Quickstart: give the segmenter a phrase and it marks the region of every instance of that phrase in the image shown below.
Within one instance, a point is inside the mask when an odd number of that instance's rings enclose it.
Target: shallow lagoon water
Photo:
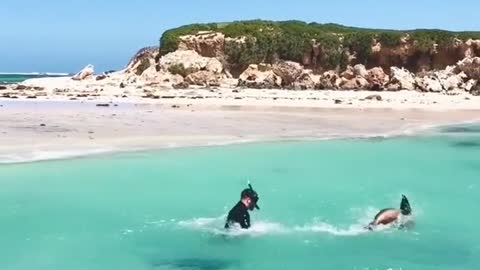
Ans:
[[[207,269],[405,269],[413,270],[477,269],[480,261],[480,235],[478,231],[480,196],[480,133],[477,128],[447,129],[436,135],[398,138],[266,143],[181,149],[98,156],[76,159],[0,166],[0,226],[2,237],[0,248],[0,268],[12,270],[25,269]],[[248,231],[234,230],[228,233],[222,229],[226,212],[238,201],[239,194],[249,179],[259,193],[261,210],[251,213],[253,228]],[[366,232],[363,228],[382,207],[398,207],[403,193],[409,197],[417,225],[409,231],[389,230]]]

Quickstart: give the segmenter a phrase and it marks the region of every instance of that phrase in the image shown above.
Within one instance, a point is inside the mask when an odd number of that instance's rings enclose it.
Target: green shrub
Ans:
[[[182,26],[178,28],[168,30],[164,32],[160,40],[160,52],[162,55],[171,52],[175,51],[178,47],[179,37],[184,35],[188,35],[195,34],[200,31],[215,31],[217,28],[217,24],[193,24],[191,25]]]
[[[193,72],[194,71],[189,68],[185,68],[183,64],[181,63],[179,64],[175,64],[170,66],[168,69],[169,72],[175,75],[179,75],[185,78],[187,76]]]
[[[382,32],[377,35],[377,39],[382,45],[383,46],[392,48],[397,46],[400,45],[402,36],[406,35],[405,34],[400,32],[393,31],[389,32],[391,31],[387,32]]]
[[[140,65],[138,66],[136,71],[136,75],[140,76],[143,72],[151,66],[150,60],[147,58],[143,58],[141,61]]]
[[[372,45],[374,36],[372,33],[364,32],[354,32],[348,33],[344,36],[344,46],[349,49],[353,53],[355,51],[358,63],[366,65],[370,56],[372,52]]]
[[[311,55],[313,42],[321,47],[323,54],[317,59],[317,65],[326,68],[344,67],[348,62],[347,52],[356,53],[358,63],[367,64],[371,56],[373,39],[377,39],[385,47],[394,47],[399,45],[403,36],[409,34],[420,49],[425,52],[429,51],[433,44],[437,44],[441,47],[449,47],[453,45],[455,37],[464,40],[471,38],[480,39],[480,32],[452,32],[437,30],[425,30],[403,31],[348,27],[337,24],[306,23],[301,21],[282,21],[278,22],[258,20],[238,21],[230,23],[206,24],[196,24],[184,26],[166,31],[161,38],[161,55],[177,49],[180,36],[197,33],[199,31],[218,31],[231,38],[246,37],[247,41],[243,44],[234,42],[227,43],[225,49],[227,61],[239,67],[245,67],[249,64],[262,62],[271,63],[279,59],[302,62],[305,55]]]

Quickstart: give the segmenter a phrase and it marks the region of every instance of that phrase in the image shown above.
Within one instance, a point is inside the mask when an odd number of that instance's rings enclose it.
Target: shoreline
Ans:
[[[392,108],[326,108],[318,107],[215,105],[193,103],[189,106],[181,105],[173,109],[171,103],[155,104],[142,104],[119,102],[107,107],[96,107],[97,101],[80,102],[80,101],[0,100],[0,141],[0,164],[14,164],[59,159],[68,159],[88,156],[129,152],[155,151],[165,149],[192,147],[203,147],[235,144],[317,140],[385,138],[421,134],[440,126],[456,124],[480,122],[480,110],[436,110]]]

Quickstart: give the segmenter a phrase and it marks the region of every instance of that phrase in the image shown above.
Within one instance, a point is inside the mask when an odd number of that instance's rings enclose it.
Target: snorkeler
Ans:
[[[228,214],[227,220],[225,226],[226,229],[230,228],[235,223],[239,224],[242,229],[247,229],[251,227],[250,220],[250,216],[248,211],[252,211],[255,209],[259,210],[260,209],[257,203],[259,199],[257,192],[255,192],[250,184],[248,184],[249,188],[246,189],[241,192],[241,197],[239,202],[232,208]]]
[[[386,225],[394,223],[399,221],[403,221],[403,218],[412,216],[412,210],[410,206],[409,202],[406,196],[402,194],[402,200],[400,205],[400,209],[396,209],[390,208],[381,210],[375,217],[373,221],[365,229],[373,230],[377,225]],[[399,227],[400,229],[404,228],[406,224],[400,222]],[[404,219],[407,220],[409,219]]]

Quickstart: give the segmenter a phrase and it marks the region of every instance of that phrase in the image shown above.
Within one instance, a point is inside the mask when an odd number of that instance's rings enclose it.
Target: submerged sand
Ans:
[[[7,163],[79,156],[96,153],[153,149],[188,146],[211,145],[260,141],[303,139],[322,139],[379,136],[389,136],[415,133],[432,126],[480,120],[480,111],[463,109],[459,110],[392,109],[380,108],[327,108],[306,106],[256,105],[215,105],[202,102],[178,103],[172,107],[173,100],[162,104],[110,103],[108,107],[96,107],[97,102],[65,101],[20,101],[0,100],[0,162]]]

